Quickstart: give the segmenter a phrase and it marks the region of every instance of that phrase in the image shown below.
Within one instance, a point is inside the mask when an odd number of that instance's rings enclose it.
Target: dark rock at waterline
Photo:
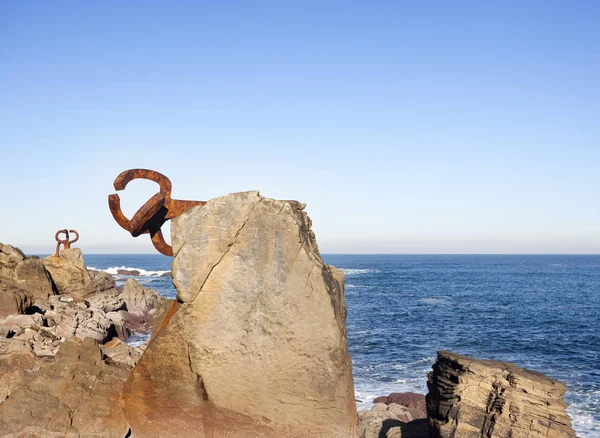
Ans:
[[[171,277],[172,275],[173,274],[169,271],[170,272],[166,272],[162,274],[161,273],[161,277]]]
[[[140,271],[136,270],[118,269],[117,270],[117,275],[134,276],[140,276]]]
[[[374,399],[373,403],[383,403],[387,405],[394,403],[415,409],[419,409],[426,413],[426,400],[425,395],[412,392],[406,392],[404,393],[391,393],[387,396],[378,397]]]

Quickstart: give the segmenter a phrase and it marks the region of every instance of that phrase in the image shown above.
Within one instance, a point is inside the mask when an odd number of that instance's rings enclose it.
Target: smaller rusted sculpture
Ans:
[[[58,242],[56,248],[56,252],[55,256],[58,257],[60,256],[60,246],[62,243],[64,249],[69,249],[71,244],[76,242],[79,238],[79,233],[75,230],[70,230],[64,229],[56,232],[55,236],[55,240]],[[75,234],[75,238],[71,241],[69,232]],[[65,239],[59,239],[59,234],[65,234]]]
[[[172,183],[165,175],[155,171],[146,169],[131,169],[123,172],[115,179],[114,187],[117,191],[124,190],[128,183],[135,179],[146,179],[159,183],[160,191],[147,201],[134,215],[131,219],[126,218],[121,210],[119,194],[111,194],[108,198],[110,210],[115,220],[121,227],[130,232],[133,237],[149,233],[154,247],[161,253],[168,256],[173,256],[172,247],[165,242],[161,229],[162,225],[168,220],[178,216],[192,207],[205,205],[206,201],[188,201],[171,199]]]

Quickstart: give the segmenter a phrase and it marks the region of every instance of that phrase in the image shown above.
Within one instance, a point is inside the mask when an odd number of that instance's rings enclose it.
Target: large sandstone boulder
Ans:
[[[429,376],[428,385],[427,406],[431,437],[490,438],[500,438],[575,437],[563,398],[566,390],[565,385],[540,373],[523,369],[510,363],[485,360],[479,360],[441,350]]]
[[[128,379],[124,393],[126,412],[134,436],[155,437],[352,437],[356,436],[356,413],[350,357],[347,350],[342,273],[322,262],[309,221],[300,203],[262,198],[257,192],[233,194],[212,200],[202,207],[196,207],[172,221],[171,229],[174,255],[172,275],[181,303],[162,329],[155,336]]]
[[[51,275],[56,287],[61,294],[69,294],[78,301],[83,300],[88,293],[93,293],[94,291],[87,291],[88,285],[92,284],[92,277],[87,269],[80,248],[71,248],[61,251],[61,257],[57,257],[53,255],[46,257],[43,261],[44,267]]]
[[[153,288],[145,288],[134,279],[130,277],[125,284],[122,294],[122,298],[124,301],[128,312],[140,316],[147,314],[156,308],[162,299],[162,297]]]
[[[45,269],[41,260],[37,257],[26,257],[24,253],[18,248],[0,243],[0,302],[7,299],[10,301],[9,295],[15,295],[5,291],[10,290],[20,290],[29,296],[29,305],[47,300],[55,292],[51,278],[49,274]],[[0,303],[0,313],[2,306]]]
[[[20,314],[32,305],[32,297],[30,293],[14,284],[12,281],[0,278],[0,319],[3,319],[11,315]]]
[[[0,437],[90,437],[121,438],[126,437],[129,429],[120,402],[122,386],[128,374],[127,369],[106,364],[103,360],[99,346],[91,339],[82,340],[72,338],[61,345],[54,362],[50,365],[31,372],[12,387],[10,395],[0,406]]]

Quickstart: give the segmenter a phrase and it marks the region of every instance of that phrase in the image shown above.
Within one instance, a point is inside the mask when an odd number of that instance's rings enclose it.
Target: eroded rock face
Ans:
[[[139,284],[136,280],[131,278],[127,280],[123,289],[122,298],[124,301],[128,312],[140,316],[147,314],[156,308],[162,299],[162,298],[153,288],[146,288]]]
[[[92,283],[92,277],[88,271],[84,262],[80,248],[71,248],[61,251],[61,257],[57,257],[53,255],[46,257],[43,261],[45,269],[50,273],[56,287],[61,294],[69,294],[76,300],[80,301],[89,293],[93,293],[94,290],[87,291],[87,287]]]
[[[102,359],[102,354],[98,345],[91,339],[81,340],[72,338],[61,345],[54,362],[50,365],[31,372],[12,387],[10,395],[0,406],[0,437],[92,437],[121,438],[127,435],[128,427],[120,402],[121,390],[128,373],[127,369],[106,364]]]
[[[36,257],[26,257],[22,251],[18,248],[0,243],[0,318],[9,314],[20,313],[24,310],[23,306],[28,307],[34,303],[42,302],[55,293],[53,286],[52,281],[41,260]],[[22,294],[27,294],[28,299],[24,300]]]
[[[3,319],[11,315],[20,314],[32,305],[32,297],[29,292],[19,287],[9,280],[0,278],[0,319]]]
[[[431,437],[492,438],[575,437],[563,398],[566,389],[565,385],[540,373],[526,370],[509,363],[475,359],[449,352],[441,351],[433,368],[433,372],[429,373],[427,403]]]
[[[116,338],[101,346],[102,353],[104,354],[107,363],[122,367],[129,369],[133,368],[141,356],[142,352],[141,349],[132,347],[121,340]]]
[[[48,321],[49,325],[55,326],[55,332],[57,336],[63,339],[69,339],[75,336],[82,340],[89,337],[102,343],[117,334],[111,319],[107,317],[106,313],[100,309],[88,308],[84,303],[66,299],[67,296],[55,296],[51,301],[51,309],[46,312],[45,317]]]
[[[262,198],[256,191],[234,194],[211,200],[205,206],[194,208],[173,221],[171,228],[174,254],[173,277],[181,304],[162,330],[156,335],[130,376],[124,394],[127,415],[134,436],[157,437],[225,436],[236,437],[356,437],[356,414],[350,357],[347,351],[342,273],[322,262],[309,221],[300,203]]]

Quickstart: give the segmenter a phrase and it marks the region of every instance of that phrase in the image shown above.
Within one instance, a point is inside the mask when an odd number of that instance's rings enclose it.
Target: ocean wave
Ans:
[[[108,273],[114,276],[155,276],[162,276],[171,272],[170,270],[160,270],[154,271],[141,268],[121,266],[122,267],[110,267],[106,269],[101,269],[93,267],[87,268],[90,270],[103,271]]]
[[[360,285],[348,284],[344,286],[347,288],[355,288],[366,289],[370,289],[374,288],[374,286],[364,285]]]
[[[344,268],[340,268],[340,269],[346,276],[357,275],[375,273],[379,273],[380,271],[376,269],[358,269]]]

